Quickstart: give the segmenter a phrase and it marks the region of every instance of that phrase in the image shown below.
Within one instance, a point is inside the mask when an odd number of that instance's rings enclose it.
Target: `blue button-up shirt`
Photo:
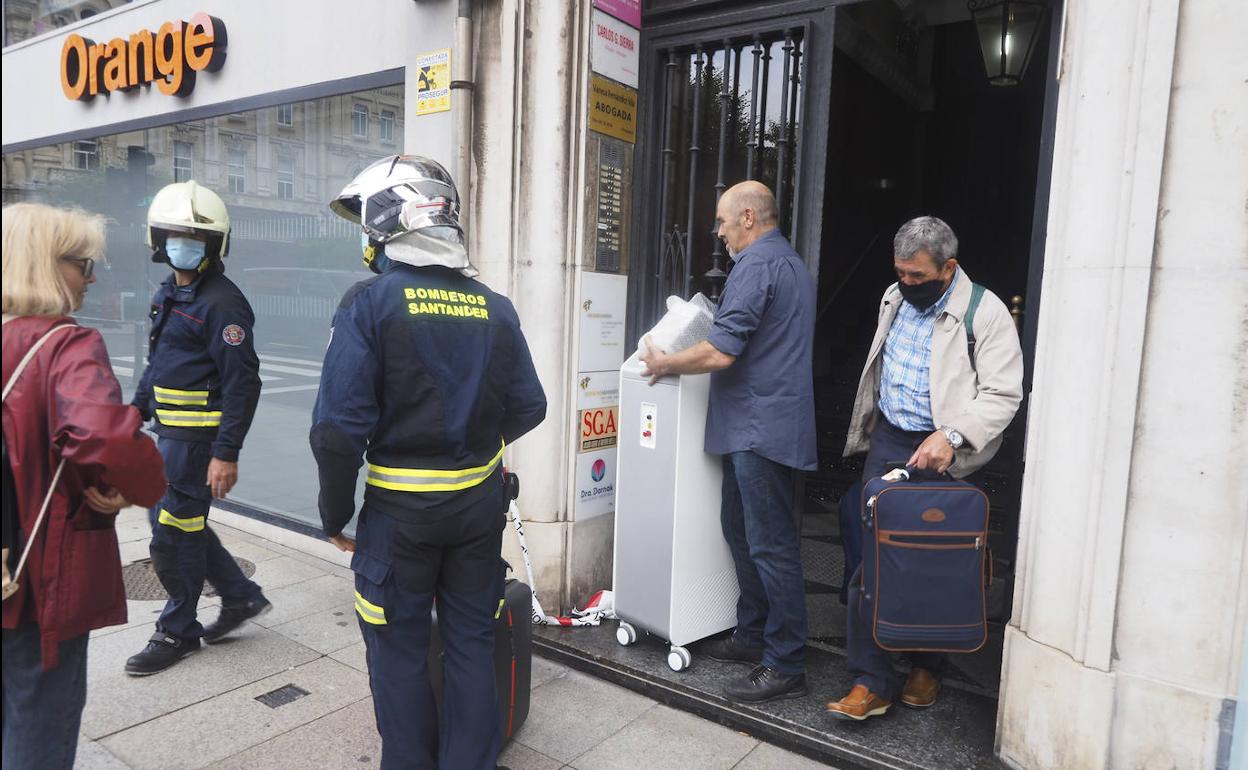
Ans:
[[[924,311],[920,311],[907,301],[901,301],[884,346],[879,405],[884,418],[893,425],[906,431],[934,431],[936,427],[932,418],[930,394],[930,364],[932,335],[936,321],[944,311],[961,272],[959,268],[947,289],[938,301]]]
[[[751,450],[775,462],[804,471],[817,469],[812,368],[812,352],[816,306],[816,285],[807,267],[779,230],[771,230],[738,254],[724,290],[708,340],[718,351],[737,358],[731,366],[712,374],[705,437],[705,450],[716,455]]]

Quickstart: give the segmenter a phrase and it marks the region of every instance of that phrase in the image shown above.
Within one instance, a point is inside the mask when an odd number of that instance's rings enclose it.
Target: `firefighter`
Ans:
[[[152,301],[148,362],[132,402],[147,419],[152,419],[170,483],[163,498],[149,513],[153,533],[150,550],[154,570],[170,596],[146,648],[126,661],[125,672],[138,676],[158,673],[201,648],[201,641],[215,643],[247,620],[272,609],[257,583],[247,579],[206,521],[213,498],[223,498],[236,483],[239,453],[255,412],[260,393],[259,361],[253,344],[253,311],[239,288],[224,275],[223,259],[229,252],[230,219],[221,197],[193,181],[167,185],[155,195],[148,212],[147,245],[153,249],[152,261],[169,263],[173,272],[157,290]],[[197,619],[197,605],[206,577],[220,595],[222,605],[218,619],[204,628]]]
[[[382,768],[493,769],[501,746],[493,659],[495,618],[502,597],[505,566],[500,555],[507,503],[502,482],[502,449],[538,425],[545,417],[546,401],[512,302],[480,283],[465,251],[455,184],[440,164],[417,156],[391,156],[364,169],[330,205],[337,214],[362,225],[363,261],[378,275],[355,285],[343,297],[333,320],[309,438],[320,476],[319,506],[325,534],[342,551],[352,551],[356,608],[366,648],[378,730],[382,738]],[[444,695],[440,715],[429,682],[427,661],[434,601],[443,642]],[[354,540],[342,533],[354,513],[354,492],[362,458],[367,460],[365,493]]]

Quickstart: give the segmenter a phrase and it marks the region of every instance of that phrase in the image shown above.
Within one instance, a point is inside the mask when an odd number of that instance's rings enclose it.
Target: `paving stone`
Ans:
[[[151,527],[149,522],[145,519],[138,521],[133,521],[123,524],[119,522],[115,527],[119,543],[125,543],[139,541],[148,542],[151,537]]]
[[[326,657],[260,680],[110,736],[103,740],[105,747],[136,770],[201,767],[226,758],[367,698],[369,691],[366,678],[353,669]],[[307,691],[307,695],[273,709],[255,698],[259,696],[288,684],[293,684]],[[311,760],[315,755],[301,754]],[[210,722],[213,729],[203,729]]]
[[[833,767],[766,743],[759,743],[757,747],[739,763],[735,766],[733,770],[826,770]]]
[[[354,603],[354,583],[343,578],[322,573],[311,579],[271,590],[261,581],[266,597],[273,603],[273,610],[254,621],[270,628],[347,603]],[[272,562],[263,562],[257,566],[257,574],[262,566]],[[285,560],[289,557],[278,557]]]
[[[215,770],[254,770],[258,768],[279,768],[295,770],[312,770],[354,768],[369,770],[380,766],[381,740],[376,731],[372,697],[368,697],[288,732],[245,750],[211,766]]]
[[[122,565],[126,565],[144,559],[150,558],[149,539],[143,539],[141,540],[135,540],[119,544],[119,553]]]
[[[167,670],[152,676],[132,677],[124,673],[125,660],[145,647],[153,629],[145,624],[92,640],[88,657],[88,694],[81,732],[94,740],[172,712],[320,657],[316,652],[267,629],[256,627],[192,655]]]
[[[602,742],[569,763],[579,770],[631,770],[642,767],[652,770],[687,770],[695,756],[698,770],[730,769],[747,756],[757,744],[757,740],[696,716],[656,704]]]
[[[535,689],[548,682],[565,673],[569,670],[566,666],[561,665],[535,655],[532,659],[531,672],[531,689]]]
[[[257,583],[265,590],[266,594],[271,590],[299,583],[325,574],[324,571],[306,563],[287,556],[279,556],[256,564],[256,571],[251,579]]]
[[[128,766],[99,743],[91,740],[84,735],[80,735],[74,765],[74,770],[130,770]]]
[[[566,671],[532,692],[530,715],[514,739],[539,753],[566,763],[583,754],[654,705],[654,701],[612,684],[574,671]]]
[[[271,628],[284,636],[311,648],[323,654],[329,654],[356,643],[361,643],[361,635],[356,619],[354,604],[346,604],[300,618]]]
[[[542,754],[517,742],[513,741],[504,749],[497,762],[513,770],[559,770],[566,765]]]
[[[362,640],[356,643],[331,653],[330,657],[346,664],[364,673],[368,672],[366,656],[366,645]]]
[[[147,601],[127,600],[127,611],[128,619],[125,624],[105,627],[91,632],[91,639],[141,626],[150,626],[154,632],[154,625],[165,605],[167,600]],[[220,603],[219,597],[213,597],[201,596],[197,606],[197,611],[201,620],[205,618],[205,610],[218,607]],[[208,612],[207,617],[211,619],[216,617],[215,612]]]

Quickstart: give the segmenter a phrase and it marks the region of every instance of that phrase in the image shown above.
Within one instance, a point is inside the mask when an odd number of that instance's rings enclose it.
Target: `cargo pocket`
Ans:
[[[362,622],[377,630],[382,630],[387,626],[386,603],[386,586],[391,570],[391,566],[357,549],[351,560],[351,568],[355,573],[355,590],[354,595],[355,609]]]

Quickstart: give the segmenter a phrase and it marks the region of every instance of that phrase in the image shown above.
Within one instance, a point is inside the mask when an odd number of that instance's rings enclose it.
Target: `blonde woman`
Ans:
[[[30,546],[15,592],[3,600],[3,767],[8,768],[72,768],[86,692],[86,650],[90,630],[126,622],[126,603],[114,523],[117,511],[130,504],[154,505],[165,487],[162,461],[153,441],[142,432],[139,410],[124,404],[100,332],[79,326],[68,314],[80,308],[105,247],[103,218],[72,210],[22,202],[3,209],[3,376],[7,394],[2,405],[5,449],[4,520],[7,570],[14,573],[22,551]],[[36,527],[50,489],[52,494],[45,515]],[[19,372],[19,364],[31,349],[36,351]]]

